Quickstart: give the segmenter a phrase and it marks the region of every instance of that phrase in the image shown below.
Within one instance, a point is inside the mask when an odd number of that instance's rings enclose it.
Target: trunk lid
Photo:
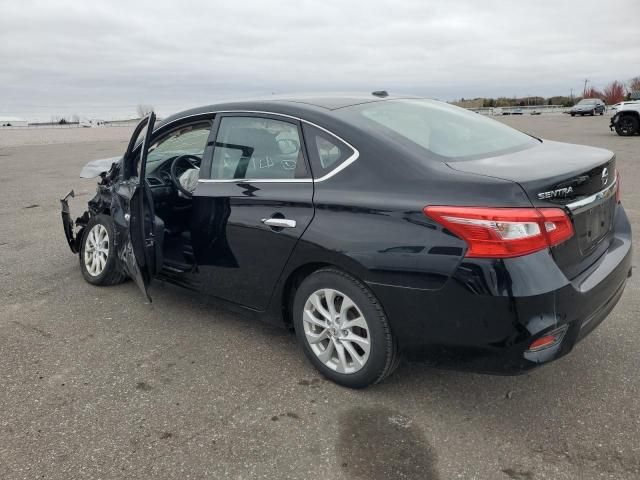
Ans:
[[[448,165],[456,170],[514,181],[520,184],[535,207],[564,207],[573,222],[575,234],[571,239],[553,248],[552,253],[556,262],[568,278],[572,279],[592,265],[608,247],[616,204],[615,195],[616,185],[615,155],[608,150],[545,140],[535,147],[509,154],[480,159],[449,161]]]

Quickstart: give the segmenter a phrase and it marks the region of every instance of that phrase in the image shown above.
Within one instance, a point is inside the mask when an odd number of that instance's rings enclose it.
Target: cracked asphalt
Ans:
[[[95,181],[77,178],[81,167],[89,160],[123,153],[130,129],[113,127],[101,129],[0,131],[0,479],[253,479],[482,479],[495,480],[640,479],[640,295],[638,274],[630,279],[623,297],[608,319],[567,357],[524,376],[502,377],[439,370],[405,362],[385,383],[362,391],[350,391],[323,380],[305,360],[291,333],[230,312],[173,287],[158,285],[152,291],[154,303],[147,303],[133,282],[106,288],[93,287],[82,280],[77,258],[67,248],[61,225],[58,199],[72,187],[78,195],[70,207],[78,215],[95,189]],[[616,152],[622,177],[622,198],[635,232],[640,232],[640,137],[622,138],[608,131],[608,117],[543,116],[500,119],[544,138],[605,147]]]

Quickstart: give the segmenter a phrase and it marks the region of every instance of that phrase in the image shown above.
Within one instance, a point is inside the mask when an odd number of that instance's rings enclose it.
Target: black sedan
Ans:
[[[67,201],[72,192],[62,200],[64,230],[71,250],[79,254],[81,272],[92,285],[111,285],[132,277],[146,295],[153,280],[173,283],[294,329],[306,356],[323,375],[344,386],[363,387],[382,380],[393,371],[402,355],[443,366],[488,372],[519,373],[561,357],[605,319],[620,298],[631,270],[631,230],[619,196],[619,181],[613,153],[601,149],[538,139],[475,113],[433,100],[388,96],[384,91],[372,95],[307,97],[226,103],[185,111],[156,123],[152,113],[136,127],[124,157],[90,162],[80,176],[100,176],[97,193],[81,216],[72,221]]]

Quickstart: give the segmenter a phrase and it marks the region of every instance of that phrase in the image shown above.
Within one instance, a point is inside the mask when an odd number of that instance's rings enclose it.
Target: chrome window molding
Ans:
[[[586,207],[589,208],[593,205],[592,204],[600,200],[604,200],[610,197],[614,194],[616,185],[617,187],[617,179],[609,185],[609,186],[602,190],[594,194],[577,201],[566,204],[566,206],[569,210],[574,211],[582,209]]]
[[[198,182],[201,183],[312,183],[313,179],[309,178],[299,179],[252,179],[248,178],[246,179],[199,179]]]
[[[204,115],[227,114],[239,113],[244,114],[257,114],[278,116],[302,122],[317,128],[334,137],[349,147],[354,153],[346,159],[332,170],[321,177],[314,179],[309,178],[301,179],[199,179],[198,181],[202,183],[239,183],[243,182],[248,183],[297,183],[322,182],[334,176],[354,162],[359,158],[359,151],[352,145],[339,136],[323,127],[302,118],[280,113],[264,111],[242,110],[220,110],[216,111],[203,112],[178,118],[166,124],[162,125],[163,130],[167,126],[180,121],[193,117],[198,117]]]

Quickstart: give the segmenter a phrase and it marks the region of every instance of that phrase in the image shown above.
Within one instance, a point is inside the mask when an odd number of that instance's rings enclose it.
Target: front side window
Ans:
[[[267,118],[241,116],[237,117],[225,117],[221,119],[215,143],[211,173],[211,178],[221,180],[248,179],[291,179],[306,178],[307,172],[297,125],[293,123]]]
[[[149,164],[177,156],[190,154],[202,158],[203,153],[206,146],[211,127],[210,122],[206,123],[186,126],[173,131],[167,136],[163,137],[157,141],[150,147],[146,162]]]
[[[405,143],[407,140],[432,153],[450,160],[463,159],[473,157],[490,156],[527,147],[538,143],[532,137],[499,122],[469,111],[442,102],[420,99],[398,99],[357,105],[339,110],[338,114],[360,127],[377,135],[384,136],[393,141]]]

